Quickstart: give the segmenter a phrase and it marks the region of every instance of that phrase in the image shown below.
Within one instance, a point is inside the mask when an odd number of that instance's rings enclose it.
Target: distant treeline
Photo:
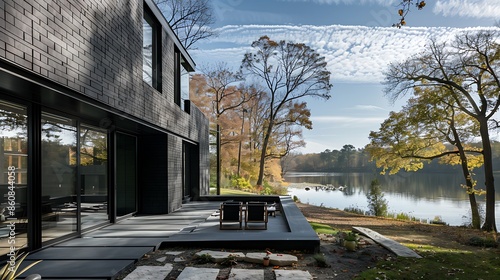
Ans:
[[[344,145],[341,150],[326,150],[320,153],[304,154],[294,154],[288,156],[285,172],[293,171],[298,172],[371,172],[380,171],[376,166],[374,161],[370,161],[370,155],[362,148],[357,149],[352,145]],[[437,173],[453,173],[461,170],[459,165],[452,166],[444,164],[440,164],[438,160],[435,160],[425,165],[424,169],[418,172]],[[492,148],[494,152],[493,165],[495,170],[500,171],[500,142],[492,142]],[[478,168],[479,173],[481,168]]]

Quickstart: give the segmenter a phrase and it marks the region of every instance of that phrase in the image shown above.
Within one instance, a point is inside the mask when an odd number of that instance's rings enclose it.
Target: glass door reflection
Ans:
[[[107,148],[108,142],[107,133],[98,129],[85,126],[80,127],[80,171],[81,217],[82,229],[84,229],[109,221],[108,212],[108,193],[107,174],[108,152]]]
[[[42,181],[42,205],[41,209],[42,227],[42,241],[48,241],[77,231],[77,205],[76,178],[77,156],[77,128],[73,120],[46,113],[42,113],[41,157]]]
[[[4,255],[10,252],[12,246],[16,251],[28,245],[27,231],[28,227],[27,182],[28,150],[27,113],[25,107],[6,102],[0,100],[0,254]],[[12,225],[14,225],[14,231],[11,231]]]

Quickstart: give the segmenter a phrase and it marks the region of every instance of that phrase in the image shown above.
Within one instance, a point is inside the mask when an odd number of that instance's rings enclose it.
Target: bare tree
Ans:
[[[324,57],[320,56],[316,51],[304,44],[281,41],[277,42],[270,39],[265,35],[258,40],[252,43],[253,51],[247,52],[244,56],[241,67],[242,71],[257,79],[259,83],[264,84],[269,96],[269,105],[266,110],[267,116],[263,133],[263,139],[259,167],[259,173],[256,185],[261,186],[263,182],[265,159],[269,152],[268,148],[273,130],[279,117],[286,108],[289,103],[308,96],[326,99],[330,98],[329,92],[332,86],[330,83],[330,73],[326,68],[327,63]]]
[[[197,41],[218,35],[217,33],[209,27],[215,23],[215,14],[209,0],[154,0],[164,15],[168,22],[183,44],[186,49],[191,49]]]

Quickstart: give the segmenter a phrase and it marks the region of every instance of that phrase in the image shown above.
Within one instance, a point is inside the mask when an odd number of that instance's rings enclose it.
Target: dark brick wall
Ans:
[[[208,121],[195,107],[191,108],[191,114],[184,113],[174,102],[174,54],[175,44],[164,29],[162,33],[162,73],[162,94],[155,90],[142,81],[142,36],[143,0],[81,0],[77,1],[57,0],[2,0],[0,4],[0,58],[47,79],[58,83],[101,104],[146,121],[169,131],[175,136],[169,136],[169,162],[175,165],[169,167],[169,174],[177,173],[177,154],[182,147],[181,137],[200,143],[200,162],[201,192],[208,191],[208,163],[208,138]],[[175,187],[173,195],[168,197],[173,202],[180,198]],[[176,186],[179,180],[169,179],[169,186]]]
[[[182,199],[182,187],[172,187],[175,186],[182,186],[182,140],[177,137],[169,135],[167,140],[168,166],[167,176],[168,180],[168,203],[169,207],[168,211],[170,212],[181,207]]]

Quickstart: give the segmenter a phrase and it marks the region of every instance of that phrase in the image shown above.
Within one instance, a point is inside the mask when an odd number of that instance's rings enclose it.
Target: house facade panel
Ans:
[[[91,0],[72,1],[58,0],[0,1],[0,143],[0,210],[0,235],[5,235],[8,221],[18,223],[16,237],[25,244],[16,249],[34,250],[64,238],[80,236],[85,231],[111,223],[135,213],[162,214],[180,208],[183,202],[209,192],[208,120],[199,109],[183,98],[182,91],[186,91],[184,79],[196,66],[151,0],[115,0],[111,1]],[[152,24],[154,34],[152,44],[146,44],[146,23]],[[13,207],[9,208],[9,187],[16,190]],[[0,255],[9,250],[5,239],[0,240]]]

